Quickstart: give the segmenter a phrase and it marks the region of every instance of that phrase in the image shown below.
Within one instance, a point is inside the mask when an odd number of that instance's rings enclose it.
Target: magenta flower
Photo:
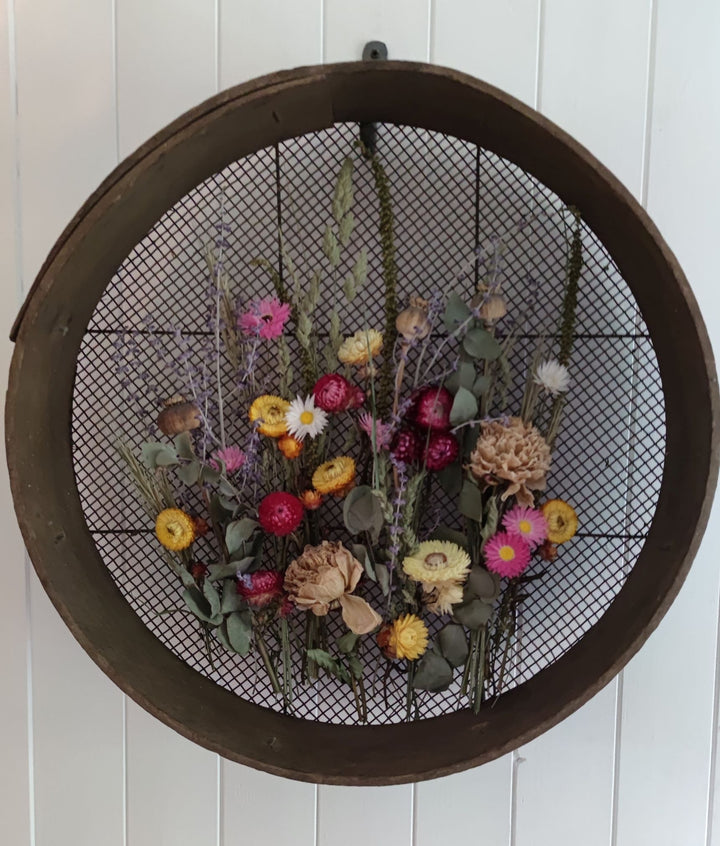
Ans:
[[[374,439],[376,450],[385,449],[389,447],[392,435],[392,428],[391,424],[385,423],[381,420],[373,419],[372,415],[368,412],[363,412],[358,419],[358,423],[362,431],[366,433],[373,444],[373,429],[374,431]]]
[[[488,540],[484,548],[485,561],[487,569],[503,577],[513,578],[520,575],[527,567],[531,559],[531,553],[530,546],[522,537],[504,532],[498,532]]]
[[[247,335],[256,335],[265,339],[279,338],[283,331],[284,326],[290,315],[290,305],[286,303],[281,303],[277,298],[255,301],[250,304],[249,309],[238,317],[238,327]]]
[[[220,470],[220,461],[224,462],[228,474],[232,474],[241,468],[245,462],[246,458],[245,454],[238,446],[231,446],[218,450],[214,453],[209,463],[215,470]]]
[[[505,514],[502,521],[502,526],[508,533],[523,537],[532,550],[546,539],[548,528],[546,520],[542,512],[538,509],[526,506],[516,505]]]

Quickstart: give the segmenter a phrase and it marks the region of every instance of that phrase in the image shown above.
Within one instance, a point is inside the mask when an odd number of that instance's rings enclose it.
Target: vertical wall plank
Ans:
[[[117,88],[119,123],[118,133],[121,159],[126,156],[153,134],[188,109],[215,93],[216,87],[216,56],[215,43],[217,27],[215,0],[118,0],[116,17],[117,45]]]
[[[611,824],[610,805],[613,783],[613,741],[616,687],[612,683],[585,706],[553,729],[518,751],[515,843],[519,846],[533,846],[553,843],[559,846],[607,846],[611,841]]]
[[[116,138],[112,0],[16,0],[16,29],[21,190],[23,279],[27,288],[62,229],[116,163]]]
[[[411,844],[412,813],[411,790],[407,785],[386,787],[364,787],[356,788],[325,786],[319,787],[317,826],[317,846],[365,846],[373,842],[389,846],[393,844]]]
[[[220,0],[220,36],[219,77],[223,88],[240,83],[262,74],[302,65],[319,64],[322,60],[322,0],[296,0],[292,4],[282,0],[270,0],[261,4],[246,0]],[[221,843],[227,846],[241,842],[263,842],[272,831],[272,841],[279,846],[316,846],[316,804],[317,790],[315,786],[269,775],[223,759],[220,772],[221,790]]]
[[[271,829],[273,846],[316,846],[315,815],[316,786],[280,778],[228,761],[222,761],[222,778],[223,788],[221,820],[225,846],[241,842],[261,843]]]
[[[3,821],[4,838],[9,842],[24,846],[30,842],[31,810],[28,728],[28,654],[29,632],[27,612],[25,553],[14,515],[6,469],[4,463],[0,480],[0,508],[4,555],[4,588],[0,595],[0,675],[3,680],[0,738],[4,761],[0,771],[0,817]],[[19,305],[19,282],[15,210],[17,179],[15,156],[16,144],[14,21],[8,2],[0,5],[0,311],[2,318],[0,325],[0,368],[2,384],[6,386],[12,346],[8,339],[10,325]]]
[[[679,597],[657,631],[625,671],[618,789],[617,846],[632,846],[642,841],[662,846],[707,842],[707,798],[713,743],[713,711],[718,613],[718,582],[717,549],[720,542],[720,512],[716,504],[704,542]],[[657,5],[653,101],[648,174],[648,209],[682,264],[700,304],[717,353],[720,342],[720,302],[713,249],[717,238],[717,197],[720,190],[720,162],[716,151],[720,132],[720,76],[717,69],[717,54],[720,41],[720,8],[716,2],[704,0],[688,5],[678,0],[665,0]],[[714,843],[720,843],[717,816],[712,833]]]
[[[433,5],[433,35],[431,43],[431,62],[455,68],[491,83],[532,106],[535,100],[538,38],[538,8],[540,0],[507,0],[501,4],[494,0],[437,0]]]
[[[134,0],[117,0],[117,75],[119,156],[123,157],[182,112],[215,93],[217,81],[216,33],[217,25],[215,0],[155,0],[151,3]],[[137,846],[208,844],[218,842],[218,756],[192,743],[170,729],[128,699],[126,731],[127,759],[127,843]]]
[[[82,651],[52,606],[33,571],[31,582],[32,662],[36,835],[35,846],[123,846],[124,810],[122,695]]]
[[[26,289],[55,239],[79,206],[115,163],[115,117],[112,3],[89,0],[47,0],[32,3],[19,0],[15,3],[19,123],[19,160],[23,279]],[[34,791],[36,815],[36,846],[95,846],[99,843],[121,846],[124,828],[122,695],[91,662],[59,619],[33,573],[31,595],[32,677],[34,744]]]
[[[127,705],[127,835],[130,846],[191,846],[217,843],[218,811],[218,756],[187,740],[128,700]]]
[[[260,4],[254,0],[220,0],[220,88],[226,88],[267,73],[304,65],[316,64],[322,61],[322,0],[264,0]]]
[[[539,107],[543,114],[560,125],[587,147],[624,182],[631,191],[639,193],[644,131],[650,22],[650,0],[628,3],[623,0],[611,0],[601,3],[578,3],[574,0],[544,0],[542,9]]]
[[[428,61],[429,29],[429,0],[394,0],[390,3],[373,0],[362,3],[348,3],[344,0],[326,0],[324,26],[325,62],[339,62],[360,60],[365,43],[374,40],[384,41],[387,46],[389,59]]]
[[[509,842],[510,834],[510,811],[512,768],[513,764],[511,754],[482,766],[460,774],[428,782],[419,783],[416,788],[415,801],[415,841],[412,846],[432,846],[451,841],[472,831],[478,843],[496,844],[500,846]]]
[[[649,2],[629,4],[616,0],[600,5],[573,3],[569,0],[544,0],[540,18],[538,84],[538,105],[541,111],[581,141],[639,195],[642,179],[647,83],[648,44],[651,19]],[[551,731],[519,750],[514,827],[517,846],[551,843],[570,846],[580,842],[589,846],[606,846],[611,840],[611,809],[613,793],[617,684],[616,680],[584,707]],[[568,774],[583,771],[582,779],[568,778]],[[562,801],[556,791],[562,782]]]

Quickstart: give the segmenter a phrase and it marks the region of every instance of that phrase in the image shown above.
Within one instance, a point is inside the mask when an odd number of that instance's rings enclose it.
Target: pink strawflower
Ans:
[[[241,468],[245,462],[246,457],[244,452],[238,446],[231,446],[217,450],[208,463],[216,470],[220,471],[220,461],[224,462],[228,475],[232,474]]]
[[[546,519],[540,510],[528,506],[516,505],[503,516],[502,525],[508,533],[520,536],[527,542],[532,550],[546,539],[548,529]]]
[[[262,338],[267,339],[277,338],[282,334],[284,326],[290,315],[290,305],[281,303],[277,298],[255,301],[250,304],[248,311],[238,316],[238,326],[247,335],[258,335]]]
[[[487,569],[503,577],[513,578],[522,574],[529,564],[531,559],[531,553],[530,546],[522,537],[504,532],[498,532],[488,540],[484,548],[485,561]]]
[[[373,418],[372,414],[368,412],[364,412],[359,415],[358,423],[362,431],[366,433],[373,444],[373,430],[376,450],[385,449],[389,447],[392,435],[392,425]]]

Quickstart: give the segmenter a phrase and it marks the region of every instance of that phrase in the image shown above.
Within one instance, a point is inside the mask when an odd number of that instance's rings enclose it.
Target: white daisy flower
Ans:
[[[315,396],[311,395],[303,399],[299,396],[291,402],[285,418],[288,433],[301,442],[307,436],[314,438],[324,430],[329,417],[325,411],[315,406]]]
[[[539,364],[534,375],[534,382],[553,396],[566,392],[569,386],[570,378],[567,368],[554,359],[550,359]]]

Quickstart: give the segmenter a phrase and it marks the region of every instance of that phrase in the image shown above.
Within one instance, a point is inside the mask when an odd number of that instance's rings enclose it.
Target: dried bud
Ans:
[[[430,333],[431,325],[428,316],[428,302],[420,297],[411,297],[409,306],[399,313],[396,319],[396,327],[399,334],[403,337],[405,341],[422,340]]]
[[[199,582],[207,575],[208,571],[208,567],[204,564],[199,562],[194,562],[190,567],[190,572],[194,579]]]
[[[208,522],[202,517],[195,516],[191,516],[196,537],[202,537],[206,535],[210,530],[210,526]]]
[[[173,437],[179,434],[198,428],[202,425],[202,419],[200,409],[194,402],[187,401],[181,395],[175,395],[164,402],[164,408],[157,419],[158,428],[168,437]]]
[[[545,540],[538,550],[543,561],[552,562],[557,558],[558,551],[557,546],[548,540]]]

